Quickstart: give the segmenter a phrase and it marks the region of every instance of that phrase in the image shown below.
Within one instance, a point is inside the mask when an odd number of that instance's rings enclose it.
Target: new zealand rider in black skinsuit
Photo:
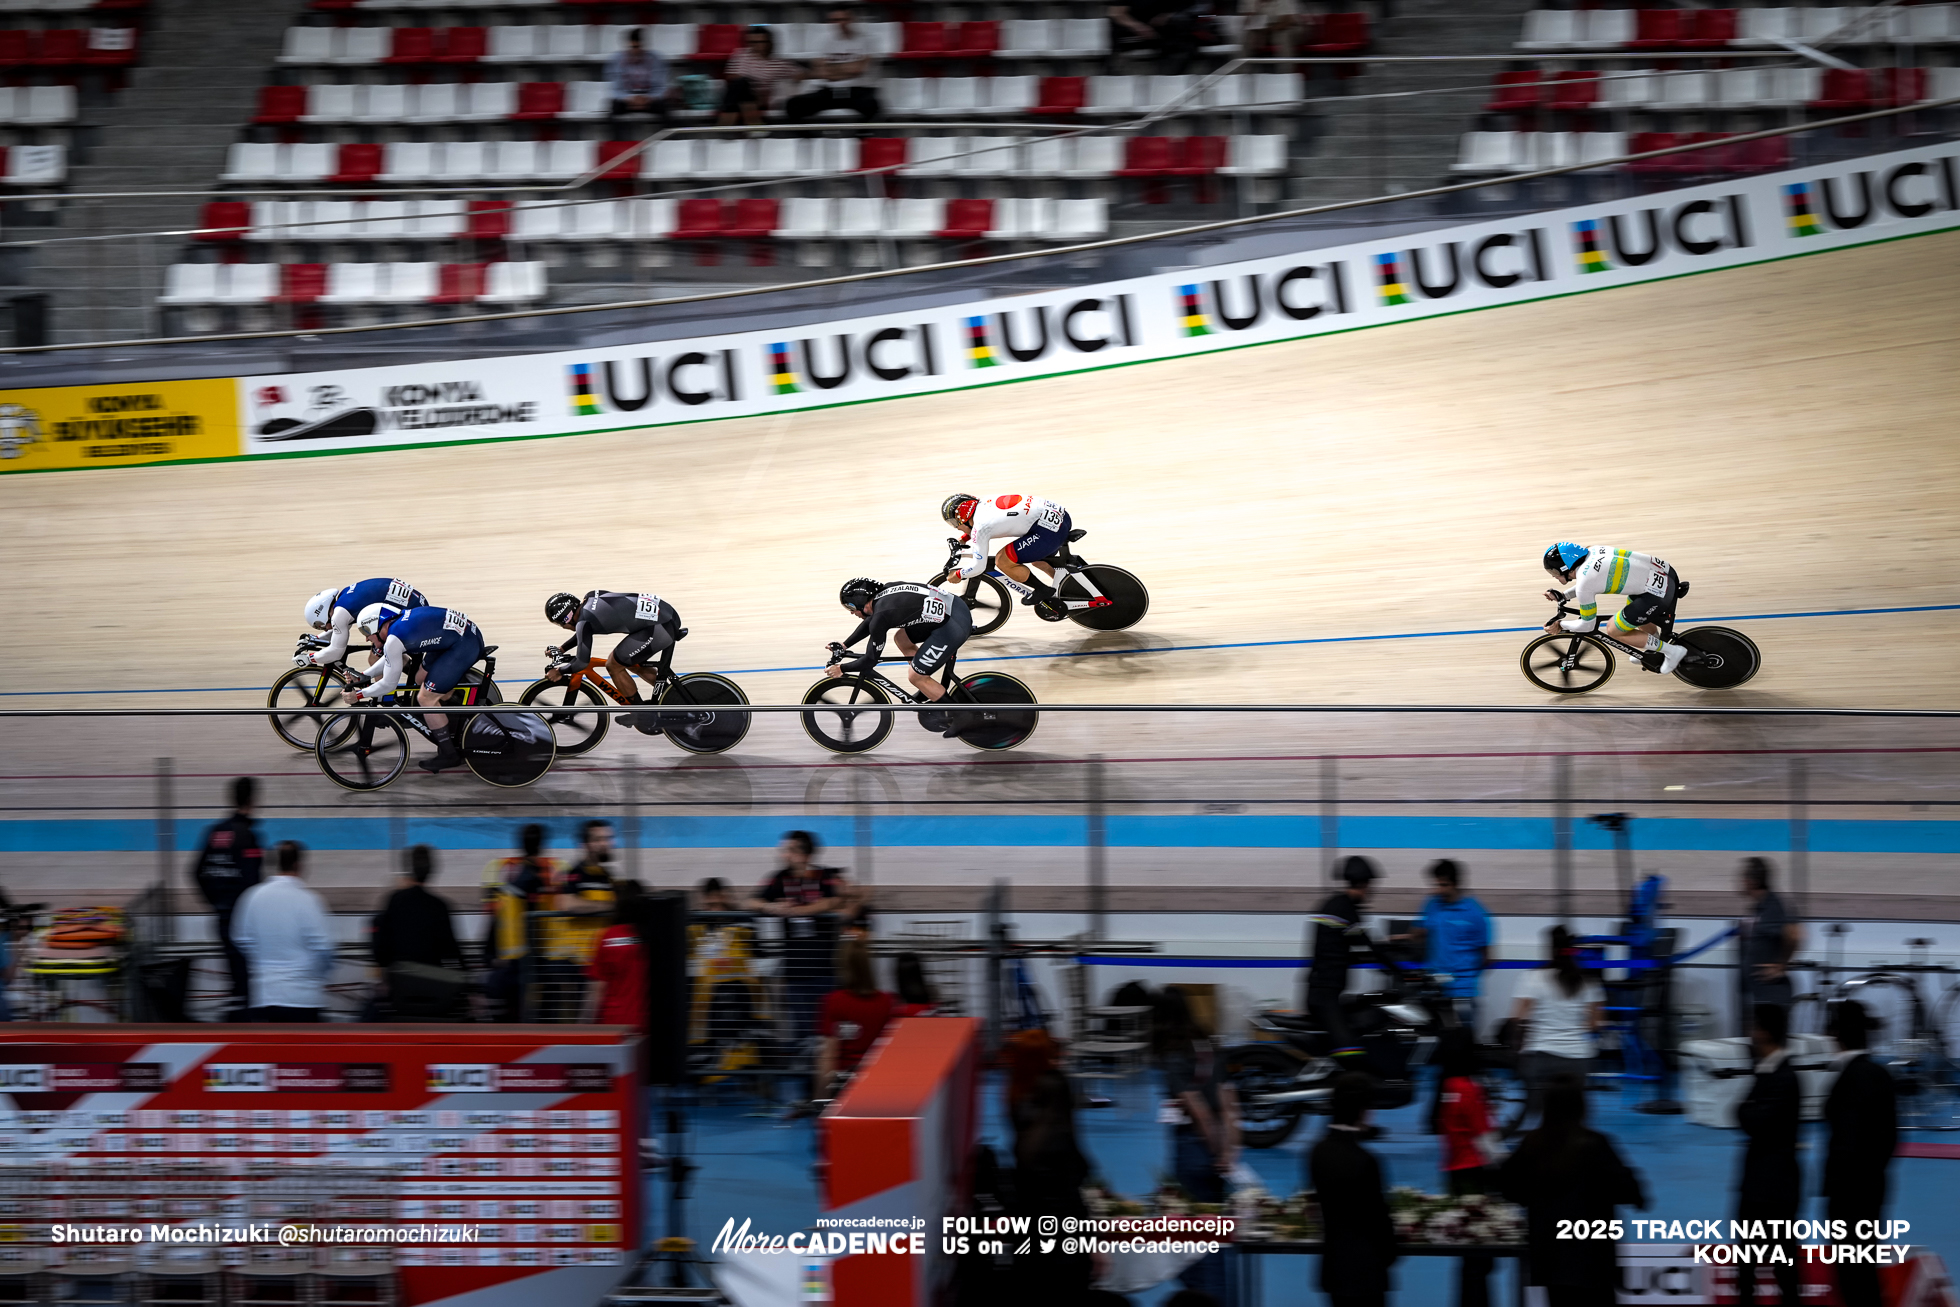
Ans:
[[[862,621],[840,647],[846,648],[868,638],[865,654],[850,663],[832,663],[825,671],[831,678],[873,671],[882,655],[887,634],[892,634],[901,652],[911,658],[906,677],[922,700],[938,702],[947,692],[936,676],[952,663],[960,646],[972,633],[971,613],[963,599],[931,586],[909,583],[882,584],[868,578],[853,578],[840,589],[840,603]],[[921,726],[950,738],[959,734],[958,714],[929,710],[918,714]]]
[[[552,596],[545,607],[548,621],[575,633],[575,646],[562,650],[561,659],[575,669],[587,666],[595,635],[624,635],[605,662],[614,683],[628,693],[630,703],[642,703],[634,678],[635,673],[653,685],[668,674],[674,646],[684,631],[674,607],[653,594],[594,590],[581,600],[562,592]],[[647,734],[661,733],[659,713],[622,714],[619,720]],[[562,674],[555,666],[546,672],[547,679],[557,681]],[[650,666],[657,656],[658,666]]]
[[[1364,1053],[1351,1034],[1341,1009],[1341,997],[1346,988],[1352,955],[1357,950],[1356,937],[1361,936],[1360,911],[1378,874],[1367,858],[1351,856],[1343,862],[1342,875],[1346,887],[1329,896],[1310,919],[1315,926],[1312,959],[1307,979],[1307,1014],[1329,1035],[1334,1056],[1347,1065],[1358,1067]]]

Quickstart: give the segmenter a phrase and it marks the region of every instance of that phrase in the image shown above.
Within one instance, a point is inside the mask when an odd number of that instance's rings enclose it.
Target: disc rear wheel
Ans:
[[[1740,686],[1753,677],[1760,668],[1760,653],[1752,641],[1740,632],[1728,628],[1700,627],[1677,634],[1676,641],[1688,647],[1691,651],[1673,673],[1676,677],[1703,689],[1725,689]]]
[[[516,711],[472,714],[463,733],[463,755],[468,768],[485,783],[502,788],[519,788],[533,784],[547,772],[555,759],[554,729],[541,713]]]
[[[1037,703],[1031,691],[1017,679],[1004,673],[988,671],[967,676],[959,684],[960,698],[977,706],[948,705],[956,720],[966,718],[957,738],[971,747],[984,750],[1002,750],[1020,745],[1034,733],[1040,714],[1032,708]]]
[[[876,747],[891,733],[895,714],[870,710],[867,706],[889,704],[890,697],[878,686],[855,677],[847,676],[840,678],[826,678],[806,691],[802,703],[827,705],[824,711],[800,714],[806,732],[823,747],[839,753],[861,753]]]
[[[1092,599],[1090,589],[1083,584],[1084,577],[1109,602],[1102,606],[1069,610],[1068,619],[1092,630],[1111,631],[1128,629],[1140,621],[1148,613],[1149,599],[1147,589],[1138,578],[1124,569],[1108,565],[1088,565],[1081,573],[1068,575],[1058,588],[1058,596],[1065,601],[1079,601]]]
[[[679,706],[683,711],[660,713],[660,723],[668,740],[683,750],[700,754],[715,754],[731,749],[744,738],[752,721],[752,714],[729,710],[732,705],[745,705],[749,701],[737,685],[724,677],[708,673],[693,673],[680,677],[661,697],[662,706]]]
[[[1548,632],[1529,642],[1520,656],[1520,668],[1527,679],[1540,688],[1558,694],[1580,694],[1596,689],[1611,679],[1616,665],[1615,655],[1605,642],[1591,635]]]

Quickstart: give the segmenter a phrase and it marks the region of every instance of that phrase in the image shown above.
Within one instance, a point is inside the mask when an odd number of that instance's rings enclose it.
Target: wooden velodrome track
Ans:
[[[540,615],[547,593],[598,586],[658,591],[693,630],[677,661],[683,669],[745,669],[739,679],[755,702],[794,702],[845,623],[834,599],[844,576],[925,579],[942,559],[936,504],[951,490],[1022,490],[1061,499],[1090,532],[1081,550],[1144,576],[1154,605],[1139,629],[1109,636],[1037,623],[1026,610],[969,655],[1109,653],[1012,663],[1044,702],[1543,703],[1515,665],[1523,634],[1221,647],[1263,642],[1524,627],[1546,616],[1538,554],[1555,538],[1662,552],[1694,583],[1689,618],[1958,604],[1960,450],[1953,423],[1960,371],[1960,234],[1944,234],[1565,299],[1074,377],[791,415],[597,436],[283,461],[0,478],[14,559],[0,574],[0,688],[9,707],[253,703],[248,692],[20,697],[20,692],[263,686],[286,665],[302,600],[322,587],[376,574],[401,575],[471,615],[502,648],[500,678],[529,680],[559,634]],[[1951,733],[1929,724],[1474,717],[1121,720],[1049,715],[1030,757],[1599,750],[1945,744]],[[1596,703],[1960,708],[1960,611],[1920,611],[1747,622],[1767,669],[1744,690],[1713,695],[1623,668]],[[148,759],[170,753],[185,774],[289,773],[313,802],[345,801],[253,720],[5,725],[0,765],[10,803],[145,801]],[[765,719],[728,763],[779,765],[741,779],[741,795],[810,797],[800,764],[832,761],[783,718]],[[1266,772],[1159,766],[1137,794],[1225,800],[1266,782],[1311,808],[1310,769]],[[149,863],[2,854],[6,880],[138,883]],[[1846,893],[1945,893],[1940,860],[1902,856],[1890,885],[1843,866]],[[902,725],[875,761],[974,761],[970,752]],[[1221,884],[1249,889],[1299,880],[1243,849],[1214,863]],[[676,751],[618,730],[592,761],[675,766]],[[1913,778],[1931,803],[1960,798],[1943,754],[1884,775]],[[903,874],[888,863],[881,879],[922,885],[980,880],[979,865]],[[1697,862],[1716,893],[1734,853]],[[1821,892],[1839,876],[1821,854],[1814,872]],[[409,797],[447,783],[417,778],[396,788]],[[1732,796],[1780,805],[1776,785]],[[378,884],[373,858],[346,883]],[[1702,761],[1696,775],[1720,782],[1725,763]]]

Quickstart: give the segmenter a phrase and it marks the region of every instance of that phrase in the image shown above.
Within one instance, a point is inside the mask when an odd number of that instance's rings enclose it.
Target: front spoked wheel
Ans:
[[[1547,633],[1529,642],[1520,656],[1520,668],[1527,679],[1540,688],[1558,694],[1578,694],[1595,690],[1611,679],[1616,665],[1615,655],[1606,643],[1594,636],[1563,633]]]
[[[542,714],[531,712],[472,713],[463,737],[463,753],[467,767],[483,782],[501,788],[521,788],[537,782],[550,768],[557,752],[553,728]]]
[[[956,720],[966,718],[957,737],[971,747],[984,750],[1002,750],[1018,746],[1032,735],[1038,723],[1039,713],[1033,710],[1036,700],[1031,691],[1019,680],[1004,673],[985,671],[963,678],[959,685],[961,698],[977,706],[948,705]]]
[[[540,679],[525,689],[518,700],[522,705],[539,707],[552,729],[560,756],[576,756],[594,749],[604,738],[610,726],[610,714],[603,711],[605,700],[601,693],[587,681],[580,681],[575,688],[567,678],[555,681]]]
[[[997,578],[983,575],[968,582],[962,595],[969,608],[972,619],[972,636],[991,634],[1005,624],[1011,614],[1014,596]]]
[[[803,704],[824,704],[826,710],[800,714],[806,732],[820,745],[835,752],[853,754],[868,751],[884,741],[892,731],[894,714],[874,710],[868,706],[890,704],[890,697],[874,683],[846,675],[841,678],[826,678],[810,688],[802,699]]]
[[[745,705],[749,702],[740,688],[728,679],[712,673],[690,673],[679,678],[661,695],[662,706],[680,707],[681,711],[659,713],[660,723],[668,740],[683,750],[699,754],[715,754],[731,749],[746,736],[753,714],[729,710],[732,705]]]
[[[276,679],[267,697],[268,708],[336,708],[342,706],[347,685],[347,675],[336,667],[293,667]],[[312,752],[319,737],[320,725],[325,714],[301,713],[275,714],[267,719],[280,739],[293,748]]]
[[[349,790],[370,791],[385,787],[399,777],[410,759],[406,728],[391,714],[342,714],[326,718],[314,750],[321,771],[333,782]]]
[[[1124,569],[1108,565],[1090,565],[1080,572],[1069,575],[1058,589],[1058,597],[1067,602],[1095,601],[1083,578],[1108,602],[1091,607],[1068,609],[1068,619],[1080,625],[1097,631],[1114,631],[1128,629],[1142,620],[1149,610],[1149,596],[1146,588],[1138,578]]]

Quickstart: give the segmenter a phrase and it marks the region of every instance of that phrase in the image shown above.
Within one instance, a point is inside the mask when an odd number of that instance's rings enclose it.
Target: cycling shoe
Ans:
[[[917,714],[920,726],[928,731],[944,733],[948,728],[949,722],[949,714],[942,710],[926,710]]]
[[[419,768],[432,774],[455,768],[464,764],[465,759],[462,753],[451,746],[443,745],[434,756],[423,760],[417,764]]]
[[[1061,599],[1052,597],[1038,601],[1033,605],[1035,613],[1040,619],[1050,622],[1058,622],[1066,619],[1068,611]]]

